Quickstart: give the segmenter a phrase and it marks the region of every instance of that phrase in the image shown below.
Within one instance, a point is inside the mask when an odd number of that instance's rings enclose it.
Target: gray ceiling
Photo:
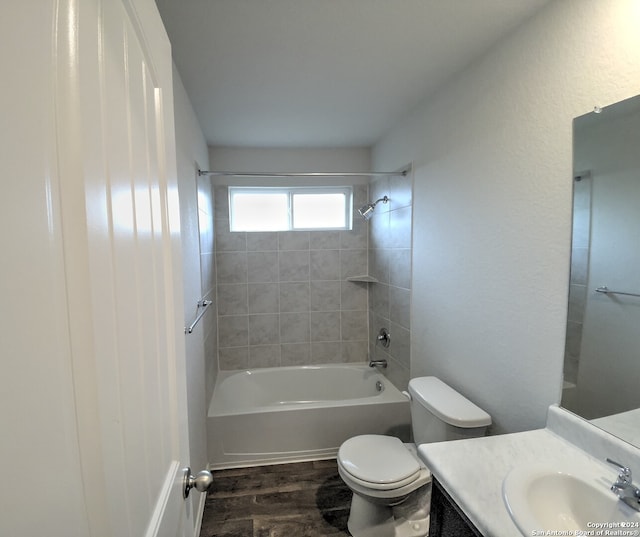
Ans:
[[[549,0],[156,0],[172,44],[174,59],[209,145],[265,147],[327,147],[368,146],[376,142],[388,128],[408,114],[422,100],[455,73],[486,52],[491,47]]]

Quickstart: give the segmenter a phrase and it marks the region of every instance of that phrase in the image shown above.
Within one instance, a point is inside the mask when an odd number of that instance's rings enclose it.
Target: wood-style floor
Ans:
[[[207,495],[200,537],[326,537],[349,536],[347,526],[351,497],[351,493],[339,476],[335,460],[320,461],[215,471],[213,484]]]

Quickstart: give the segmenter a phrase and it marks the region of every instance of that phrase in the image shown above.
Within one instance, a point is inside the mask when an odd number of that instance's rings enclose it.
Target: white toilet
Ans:
[[[483,436],[491,422],[489,415],[436,377],[419,377],[409,381],[409,387],[412,428],[415,444],[403,444],[398,438],[380,435],[363,435],[350,438],[342,444],[337,455],[338,469],[341,477],[353,492],[348,528],[353,537],[424,537],[428,534],[431,481],[431,472],[418,458],[415,445],[426,443]]]

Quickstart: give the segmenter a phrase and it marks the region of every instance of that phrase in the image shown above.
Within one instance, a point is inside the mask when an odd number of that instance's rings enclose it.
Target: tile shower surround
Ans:
[[[588,291],[587,286],[588,278],[591,217],[591,195],[592,179],[588,177],[580,181],[574,181],[574,192],[571,263],[568,314],[564,367],[564,380],[574,384],[577,383],[584,316]]]
[[[387,359],[388,367],[382,371],[399,389],[406,389],[410,376],[410,331],[412,232],[412,177],[410,173],[407,177],[399,176],[378,179],[370,184],[370,196],[373,201],[388,195],[391,201],[387,204],[377,204],[373,217],[369,220],[368,259],[369,274],[377,279],[378,283],[370,285],[369,294],[369,303],[370,357]],[[391,345],[385,349],[375,339],[381,326],[388,328],[391,335]]]
[[[370,356],[387,359],[389,366],[383,373],[398,387],[406,388],[410,374],[411,239],[412,235],[412,179],[410,175],[379,179],[368,186],[354,186],[354,228],[350,231],[287,232],[269,233],[230,233],[228,221],[228,192],[225,186],[215,186],[216,244],[219,346],[219,366],[221,370],[326,363],[363,362]],[[378,204],[372,219],[366,222],[358,217],[356,209],[370,200],[381,198],[386,194],[392,200],[387,204]],[[393,333],[391,345],[387,350],[374,343],[377,332],[383,325]],[[348,276],[370,274],[380,283],[370,284],[345,281]]]
[[[368,227],[366,222],[355,217],[351,231],[298,231],[247,233],[229,231],[228,206],[228,191],[226,186],[215,186],[216,273],[217,277],[219,366],[221,370],[327,363],[361,362],[367,360],[368,344],[368,286],[364,283],[346,281],[346,277],[366,274],[368,267]],[[354,206],[359,207],[368,201],[368,186],[356,185],[354,189]]]
[[[214,212],[213,189],[209,178],[201,175],[197,180],[198,227],[199,235],[201,276],[201,297],[217,304],[216,287],[214,230]],[[210,307],[208,313],[200,320],[204,337],[205,355],[205,389],[207,402],[211,399],[218,371],[216,359],[217,355],[217,321],[212,312],[216,310]]]

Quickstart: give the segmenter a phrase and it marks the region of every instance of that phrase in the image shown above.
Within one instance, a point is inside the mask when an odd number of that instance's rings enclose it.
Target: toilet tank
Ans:
[[[419,444],[484,436],[487,428],[491,423],[491,417],[487,413],[436,377],[419,377],[410,380],[409,385],[411,415],[414,443]]]

